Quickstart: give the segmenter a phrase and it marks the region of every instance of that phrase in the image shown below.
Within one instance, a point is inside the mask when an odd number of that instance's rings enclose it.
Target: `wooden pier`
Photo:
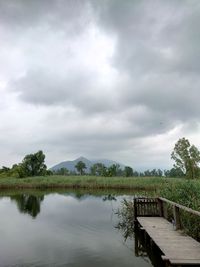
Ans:
[[[140,230],[144,231],[145,233],[150,239],[159,249],[161,252],[163,261],[165,262],[165,266],[200,266],[200,243],[194,239],[187,235],[182,230],[180,211],[181,210],[197,216],[200,218],[200,212],[196,211],[163,198],[135,198],[134,203],[134,211],[135,221],[138,226]],[[172,223],[167,220],[166,211],[169,206],[173,212]]]

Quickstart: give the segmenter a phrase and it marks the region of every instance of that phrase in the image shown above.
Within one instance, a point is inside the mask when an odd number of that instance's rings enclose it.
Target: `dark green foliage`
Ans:
[[[174,167],[176,168],[180,168],[187,178],[189,178],[193,179],[198,177],[199,175],[199,169],[198,165],[200,162],[200,152],[194,145],[190,145],[190,143],[188,139],[184,138],[180,139],[179,139],[177,143],[176,143],[173,151],[171,155],[171,157],[175,162]]]
[[[111,177],[117,176],[118,173],[120,169],[120,166],[117,164],[113,164],[109,167],[108,167],[104,176]]]
[[[173,168],[169,170],[165,170],[164,172],[164,176],[166,177],[173,178],[181,178],[185,177],[185,175],[181,169],[177,167],[178,168]]]
[[[34,154],[32,154],[26,155],[22,162],[20,166],[23,174],[25,175],[23,176],[41,176],[46,174],[47,167],[46,166],[44,163],[45,159],[45,156],[43,152],[41,151],[39,151]]]
[[[76,165],[75,166],[75,167],[81,176],[82,174],[83,176],[84,172],[85,168],[86,170],[86,166],[84,162],[82,161],[78,161]]]
[[[56,175],[61,175],[66,176],[70,174],[69,170],[66,168],[60,168],[62,169],[54,170],[52,173]]]
[[[0,176],[3,177],[17,177],[22,178],[20,177],[25,177],[24,173],[21,167],[21,164],[15,164],[11,167],[13,168],[4,167],[4,165],[1,170],[0,168]]]
[[[52,171],[48,169],[47,171],[46,169],[46,174],[47,176],[54,175],[53,171]]]
[[[90,169],[92,175],[99,176],[104,176],[106,172],[106,168],[104,164],[100,163],[95,163]]]
[[[169,199],[175,202],[196,210],[200,210],[200,184],[187,181],[187,183],[185,182],[178,185],[179,184],[170,184],[161,190],[160,194],[164,197]],[[186,233],[187,233],[199,241],[200,241],[200,217],[196,216],[193,215],[187,212],[183,211],[180,210],[181,220],[182,225]],[[172,209],[171,211],[169,206],[168,209],[169,216],[172,216]]]
[[[145,170],[144,172],[140,172],[138,175],[138,176],[145,177],[162,177],[163,173],[162,170],[158,169],[154,169],[152,170]]]
[[[124,168],[124,173],[125,177],[129,177],[133,176],[133,169],[131,167],[127,166]]]
[[[10,168],[4,166],[3,165],[1,170],[0,168],[0,173],[8,173],[10,170]]]
[[[11,167],[13,168],[2,167],[2,169],[0,169],[0,176],[3,177],[13,177],[22,178],[32,176],[38,176],[51,175],[52,173],[53,172],[49,171],[44,163],[45,157],[44,153],[41,151],[39,151],[34,154],[30,154],[25,156],[22,162],[23,163],[15,164]]]

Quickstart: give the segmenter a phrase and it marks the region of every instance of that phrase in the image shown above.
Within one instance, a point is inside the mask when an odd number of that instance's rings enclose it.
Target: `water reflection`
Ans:
[[[152,265],[155,267],[165,267],[166,265],[164,261],[163,261],[161,257],[162,253],[158,247],[156,245],[144,231],[136,227],[134,232],[135,246],[135,256],[137,257],[141,257],[146,258],[148,255],[148,257],[151,261]]]
[[[134,205],[132,201],[128,201],[125,199],[123,199],[122,205],[119,207],[116,213],[118,216],[119,220],[116,226],[115,227],[121,232],[123,237],[125,241],[129,238],[132,238],[134,235],[134,214]]]
[[[39,195],[39,196],[26,193],[22,194],[19,194],[11,196],[10,195],[10,199],[16,202],[18,209],[21,213],[29,214],[31,217],[36,218],[36,216],[40,213],[40,209],[41,203],[44,199],[44,195]],[[83,200],[87,198],[88,196],[83,193],[79,192],[75,192],[77,193],[70,194],[73,196],[78,200]],[[116,197],[114,195],[110,194],[103,196],[102,199],[104,201],[117,201]],[[69,193],[63,194],[62,192],[62,195],[66,196],[66,197],[70,195],[68,194]]]
[[[124,198],[121,208],[118,210],[117,215],[118,215],[119,221],[116,226],[117,229],[121,232],[125,242],[130,238],[134,239],[135,249],[135,256],[137,257],[141,257],[145,260],[148,258],[151,262],[154,267],[162,267],[166,266],[164,261],[162,260],[161,256],[162,254],[160,250],[144,230],[142,230],[138,227],[137,223],[134,222],[134,205],[133,201],[128,201]]]
[[[44,195],[40,196],[25,194],[18,194],[20,195],[15,195],[10,197],[10,199],[16,202],[18,209],[21,213],[25,213],[31,215],[34,219],[40,212],[40,207],[41,203],[44,199]]]
[[[103,201],[117,201],[116,197],[114,195],[110,194],[108,194],[108,195],[103,197]]]
[[[45,266],[96,267],[109,267],[112,265],[116,267],[150,267],[152,265],[147,257],[136,257],[134,251],[134,239],[127,237],[126,242],[118,229],[115,228],[119,221],[116,211],[120,209],[123,198],[133,198],[130,196],[118,196],[110,193],[96,196],[89,194],[83,194],[79,192],[74,192],[66,193],[63,192],[59,193],[51,193],[45,194],[31,193],[11,194],[13,195],[0,198],[0,212],[1,216],[0,227],[0,233],[1,237],[0,242],[0,267],[11,266]],[[23,216],[28,213],[31,216]],[[33,221],[31,217],[35,218]]]

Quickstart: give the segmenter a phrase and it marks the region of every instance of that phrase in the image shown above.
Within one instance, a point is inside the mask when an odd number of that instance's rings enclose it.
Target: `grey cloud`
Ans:
[[[84,113],[103,113],[111,109],[114,105],[110,99],[105,99],[101,90],[95,80],[96,78],[95,73],[89,71],[79,70],[66,71],[66,73],[60,73],[56,70],[52,72],[52,70],[39,68],[35,70],[29,70],[25,75],[14,82],[12,86],[15,90],[20,93],[19,97],[25,102],[34,104],[38,105],[57,106],[61,105],[62,106],[74,107]]]
[[[195,75],[187,77],[181,77],[177,74],[165,75],[159,74],[161,75],[154,75],[150,76],[144,80],[138,79],[137,84],[132,84],[132,80],[127,87],[123,96],[123,100],[130,105],[133,103],[137,103],[143,105],[147,107],[153,112],[158,113],[159,116],[164,114],[164,117],[168,116],[169,119],[186,121],[184,119],[199,119],[200,109],[198,103],[199,102],[198,98],[200,82],[199,78]]]
[[[22,29],[22,30],[36,27],[40,27],[46,23],[47,24],[55,29],[60,26],[64,27],[69,30],[73,28],[73,31],[77,30],[77,32],[85,26],[90,20],[89,16],[90,14],[90,10],[87,1],[73,0],[42,0],[44,1],[37,0],[33,1],[19,0],[10,0],[6,1],[0,1],[0,22],[6,27],[18,30]]]
[[[25,101],[32,103],[39,104],[53,105],[53,104],[70,102],[73,103],[72,98],[78,99],[83,95],[88,87],[90,87],[90,78],[88,74],[80,73],[76,72],[71,74],[69,70],[65,75],[60,75],[57,71],[51,72],[50,70],[46,71],[42,69],[38,69],[34,70],[29,70],[24,77],[21,78],[12,86],[21,93],[21,98]]]
[[[24,127],[21,107],[31,115],[25,118],[26,123],[32,117],[42,116],[40,121],[33,120],[33,125],[29,125],[25,133],[19,131],[15,133],[27,141],[21,148],[13,142],[8,146],[10,150],[19,149],[21,154],[29,149],[42,148],[50,153],[52,163],[55,153],[59,159],[65,155],[83,155],[95,157],[110,157],[117,160],[116,155],[124,159],[133,158],[138,165],[142,165],[137,158],[140,156],[152,166],[156,162],[162,165],[169,150],[159,152],[152,147],[156,144],[155,139],[161,136],[159,145],[167,142],[168,146],[182,134],[190,134],[188,128],[193,132],[198,132],[200,108],[198,99],[200,82],[199,73],[200,69],[199,56],[200,41],[199,36],[200,5],[199,1],[157,0],[144,1],[96,0],[75,1],[53,0],[35,1],[9,0],[0,2],[0,32],[4,38],[0,40],[2,48],[0,52],[1,63],[0,68],[7,86],[8,95],[17,94],[11,105],[17,106],[15,113],[20,110],[14,126]],[[99,50],[90,54],[90,50],[97,45],[99,41],[97,32],[103,40],[108,38],[114,47],[112,52],[107,52],[105,61],[101,62],[101,51],[107,48],[107,43],[98,47]],[[0,142],[6,144],[6,132],[13,128],[9,122],[14,114],[8,104],[4,109],[9,110],[8,120],[0,119],[4,136]],[[93,31],[93,39],[89,39],[88,31]],[[9,135],[9,139],[14,139],[13,135]],[[132,155],[135,150],[138,156]],[[42,114],[35,113],[38,109]]]
[[[132,75],[137,74],[141,75],[148,74],[161,73],[188,72],[199,72],[199,62],[198,57],[199,53],[200,33],[199,27],[200,17],[200,2],[195,0],[189,1],[138,1],[111,1],[104,1],[104,5],[95,2],[99,11],[99,21],[100,26],[116,35],[118,38],[117,50],[113,59],[113,63],[115,67]]]
[[[200,6],[199,1],[147,1],[123,1],[105,1],[106,5],[97,4],[99,12],[99,23],[105,30],[110,31],[117,36],[118,41],[112,62],[115,68],[129,76],[129,83],[124,85],[124,89],[122,93],[122,103],[127,106],[142,105],[152,112],[152,116],[151,121],[157,120],[157,126],[160,120],[163,124],[173,127],[175,123],[187,120],[199,119],[199,114],[198,95],[200,83],[199,75],[199,59],[198,59],[200,43],[200,32],[199,28],[200,12]],[[159,130],[155,127],[156,131]]]

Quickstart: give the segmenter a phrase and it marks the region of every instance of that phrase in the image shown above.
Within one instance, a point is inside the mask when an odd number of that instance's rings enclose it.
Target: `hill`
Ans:
[[[105,165],[107,167],[111,166],[113,164],[119,164],[120,166],[120,168],[124,169],[125,166],[123,164],[116,162],[112,160],[104,159],[90,160],[84,157],[80,157],[76,159],[71,161],[65,161],[58,164],[50,168],[53,172],[54,171],[58,170],[62,168],[66,168],[70,171],[76,171],[75,166],[77,163],[77,162],[81,161],[85,163],[86,167],[87,167],[86,172],[89,172],[91,166],[96,163],[101,163]]]

